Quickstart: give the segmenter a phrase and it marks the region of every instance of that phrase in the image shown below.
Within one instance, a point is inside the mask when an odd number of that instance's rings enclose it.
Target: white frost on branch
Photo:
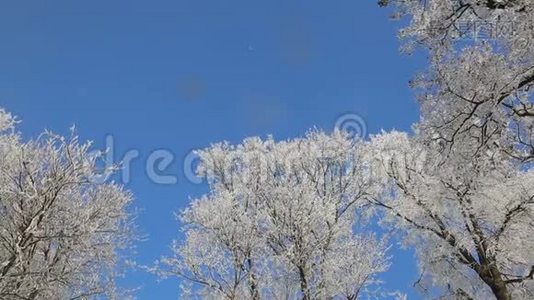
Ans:
[[[183,289],[191,297],[196,296],[205,299],[324,299],[335,297],[346,299],[356,299],[370,292],[369,287],[380,283],[375,275],[388,269],[385,244],[372,235],[363,233],[361,226],[370,214],[368,198],[377,193],[377,187],[363,158],[362,142],[352,140],[346,135],[339,132],[329,135],[315,131],[302,138],[280,142],[269,139],[250,138],[235,146],[223,142],[199,152],[201,162],[199,173],[207,178],[210,185],[210,193],[194,201],[179,217],[185,225],[185,241],[172,244],[173,256],[162,259],[156,270],[161,276],[179,276],[192,286]]]
[[[478,144],[461,144],[462,148],[444,158],[439,146],[426,143],[417,136],[411,137],[404,133],[392,132],[372,137],[369,153],[376,161],[377,174],[383,181],[386,195],[375,199],[375,203],[387,213],[384,222],[393,226],[402,235],[404,244],[415,248],[419,258],[421,275],[418,285],[424,288],[434,285],[444,287],[451,298],[468,296],[473,299],[512,299],[531,299],[534,287],[532,277],[534,262],[534,239],[532,235],[534,228],[534,170],[526,169],[503,153],[495,152],[483,152],[473,155]]]
[[[114,285],[116,266],[120,259],[119,251],[130,244],[132,236],[130,220],[127,208],[132,196],[120,186],[113,184],[96,184],[90,180],[98,172],[97,163],[98,157],[89,155],[89,144],[80,144],[76,136],[66,138],[49,133],[45,133],[35,141],[23,142],[17,133],[6,131],[13,128],[15,122],[12,116],[0,109],[0,215],[0,299],[87,299],[104,295],[113,298],[117,291]]]
[[[419,255],[422,275],[420,284],[429,279],[431,285],[441,286],[450,292],[450,298],[485,299],[532,299],[534,295],[533,279],[534,271],[533,213],[534,109],[532,90],[534,86],[534,2],[530,0],[392,0],[379,2],[382,6],[393,5],[397,16],[408,18],[410,22],[400,35],[408,49],[423,48],[429,55],[429,68],[411,83],[418,90],[421,107],[421,119],[414,127],[414,137],[395,132],[377,136],[373,139],[374,157],[381,167],[386,190],[390,190],[390,198],[377,199],[376,203],[389,213],[387,220],[403,231],[406,237],[405,243],[415,247]]]

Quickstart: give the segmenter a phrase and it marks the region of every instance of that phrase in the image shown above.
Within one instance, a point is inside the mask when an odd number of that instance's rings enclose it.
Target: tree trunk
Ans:
[[[311,298],[309,294],[308,286],[305,272],[303,267],[301,266],[298,267],[299,272],[300,282],[301,292],[303,293],[303,297],[302,300],[311,300]]]
[[[491,289],[497,300],[510,300],[512,299],[509,291],[502,277],[502,275],[499,271],[495,266],[489,266],[485,267],[478,272],[480,277]]]
[[[257,283],[256,276],[252,273],[250,277],[249,283],[251,292],[252,300],[260,300],[259,290],[258,289]]]
[[[493,293],[497,299],[498,300],[511,300],[511,296],[505,283],[501,280],[497,281],[496,283],[494,279],[494,282],[490,284],[489,282],[488,284],[493,292]]]

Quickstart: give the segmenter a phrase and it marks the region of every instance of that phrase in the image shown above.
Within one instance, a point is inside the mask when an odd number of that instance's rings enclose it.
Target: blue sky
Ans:
[[[75,123],[82,139],[94,140],[97,147],[103,147],[107,135],[113,136],[116,158],[120,159],[128,150],[138,150],[141,156],[132,163],[131,180],[127,186],[135,194],[135,207],[140,210],[137,220],[140,231],[147,235],[147,240],[138,244],[135,259],[148,265],[161,255],[169,253],[170,241],[179,235],[179,227],[172,214],[185,207],[190,199],[206,191],[206,186],[189,183],[183,175],[184,159],[190,151],[223,140],[238,142],[247,136],[272,134],[278,139],[298,137],[314,126],[331,131],[337,118],[349,112],[358,114],[365,120],[370,134],[395,128],[407,131],[418,118],[418,108],[408,84],[409,79],[424,67],[424,57],[403,55],[398,52],[397,30],[400,25],[388,19],[389,11],[379,8],[374,0],[306,1],[205,1],[105,1],[0,1],[0,105],[18,116],[22,121],[19,128],[26,138],[34,137],[45,128],[64,134]],[[387,281],[386,288],[407,292],[411,299],[418,299],[411,285],[417,277],[414,260],[410,252],[393,249],[393,267],[383,278]],[[158,281],[153,276],[140,272],[131,272],[120,283],[128,287],[140,287],[138,299],[176,299],[179,285],[175,280]],[[145,159],[157,148],[172,151],[175,159],[165,172],[179,176],[177,185],[162,185],[151,182],[145,172]]]

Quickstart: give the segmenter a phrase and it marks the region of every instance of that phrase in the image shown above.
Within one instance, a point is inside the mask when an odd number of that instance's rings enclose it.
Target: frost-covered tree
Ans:
[[[528,163],[534,159],[534,105],[532,97],[532,88],[534,84],[534,2],[530,0],[393,0],[379,2],[384,5],[391,4],[396,7],[396,16],[409,18],[411,22],[400,34],[409,50],[419,45],[428,51],[430,59],[430,68],[414,80],[413,85],[419,88],[422,118],[419,125],[427,139],[439,140],[447,151],[454,150],[455,143],[463,143],[465,139],[475,139],[479,145],[478,150],[485,148],[496,148],[515,158]]]
[[[415,246],[419,259],[421,272],[420,286],[425,287],[427,283],[447,289],[451,297],[463,299],[532,299],[534,295],[534,251],[534,239],[532,233],[534,229],[534,170],[521,168],[521,164],[500,151],[489,151],[472,155],[479,143],[464,144],[444,161],[440,146],[403,133],[393,132],[373,137],[370,152],[376,161],[375,175],[382,174],[389,196],[375,199],[375,203],[387,212],[384,221],[403,233],[405,245]]]
[[[534,3],[530,0],[385,0],[378,3],[394,6],[396,18],[407,18],[411,22],[400,33],[406,51],[413,51],[419,47],[429,55],[429,68],[411,83],[418,89],[421,108],[421,120],[415,125],[413,138],[396,132],[376,136],[372,142],[373,156],[378,162],[390,196],[376,199],[376,203],[388,212],[386,220],[394,224],[406,234],[405,243],[416,246],[424,279],[431,279],[433,284],[448,289],[455,297],[483,299],[494,297],[498,299],[532,298],[534,267],[532,230],[533,220],[532,162],[534,158],[534,105],[532,99],[532,88],[534,84]]]
[[[0,299],[87,299],[105,295],[111,297],[116,293],[113,282],[119,249],[128,245],[131,238],[130,220],[126,209],[131,200],[131,195],[116,184],[96,184],[94,179],[103,172],[97,167],[99,155],[88,154],[89,144],[80,144],[75,136],[67,139],[47,132],[36,140],[24,142],[15,130],[16,120],[4,110],[0,110]]]
[[[388,266],[384,243],[372,235],[363,233],[359,222],[367,217],[368,198],[378,192],[363,158],[362,142],[356,142],[339,132],[330,135],[313,131],[303,138],[280,142],[269,139],[249,138],[237,146],[221,143],[199,152],[201,160],[198,174],[207,177],[211,193],[195,201],[179,216],[185,225],[185,242],[172,245],[174,256],[161,260],[158,270],[162,275],[180,277],[193,284],[185,292],[205,298],[248,299],[356,299],[363,294],[370,285],[377,283],[376,274],[385,271]]]

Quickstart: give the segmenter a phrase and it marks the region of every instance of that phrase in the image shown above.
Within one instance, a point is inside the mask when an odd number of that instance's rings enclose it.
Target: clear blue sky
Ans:
[[[139,210],[138,228],[149,237],[138,245],[136,259],[141,263],[149,264],[161,255],[169,253],[169,244],[179,233],[179,226],[172,214],[188,205],[189,198],[205,192],[206,186],[189,183],[183,176],[183,160],[189,151],[222,140],[237,142],[248,136],[273,134],[277,140],[299,136],[313,126],[331,131],[337,117],[347,112],[357,113],[367,121],[368,133],[377,133],[381,128],[408,130],[418,117],[418,108],[407,81],[425,65],[423,57],[399,55],[396,35],[399,24],[388,20],[389,11],[378,8],[375,0],[309,1],[214,1],[197,0],[187,1],[11,1],[2,0],[0,4],[0,105],[18,116],[23,121],[19,127],[26,138],[34,137],[45,128],[62,133],[75,123],[82,139],[90,139],[102,148],[107,134],[114,136],[116,157],[120,158],[128,150],[137,149],[142,156],[132,164],[132,179],[128,186],[135,195],[135,205]],[[383,278],[387,281],[386,288],[403,290],[413,299],[418,299],[411,286],[417,277],[414,260],[410,252],[393,249],[393,267]],[[140,272],[132,272],[120,283],[127,287],[141,287],[138,299],[176,299],[179,285],[175,280],[158,281],[153,276]],[[156,149],[169,149],[177,157],[166,173],[179,174],[179,183],[172,185],[158,185],[150,182],[144,170],[146,157]]]

